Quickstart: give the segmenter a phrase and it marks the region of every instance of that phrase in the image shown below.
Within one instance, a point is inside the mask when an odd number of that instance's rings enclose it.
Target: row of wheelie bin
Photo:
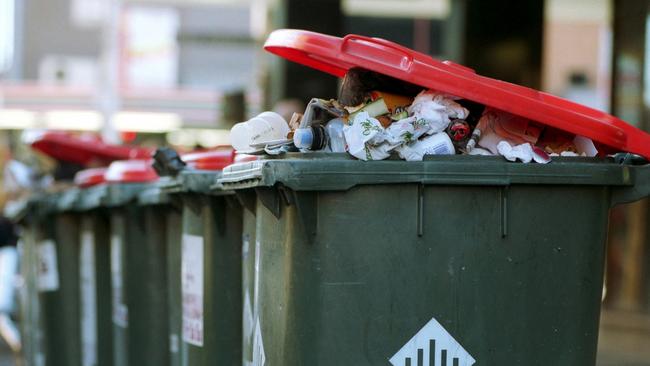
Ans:
[[[41,365],[353,365],[460,364],[595,364],[608,209],[614,204],[635,200],[650,194],[650,168],[605,161],[566,161],[547,166],[513,165],[491,158],[433,159],[419,163],[391,162],[368,164],[340,156],[314,156],[313,160],[289,154],[283,158],[237,163],[222,170],[183,169],[174,177],[157,178],[148,161],[116,162],[104,174],[105,182],[46,195],[33,199],[21,221],[27,229],[22,239],[24,286],[32,296],[25,295],[23,331],[28,364]],[[509,178],[507,184],[495,185],[490,173]],[[454,183],[473,174],[473,185]],[[221,163],[224,152],[215,153]]]
[[[11,215],[25,227],[21,245],[23,258],[23,332],[29,365],[157,365],[251,365],[258,366],[351,365],[436,366],[485,365],[595,365],[609,208],[650,196],[650,166],[635,158],[554,158],[550,164],[512,164],[499,157],[469,156],[432,156],[416,163],[394,160],[363,162],[343,153],[291,152],[257,158],[220,150],[178,156],[168,150],[159,150],[153,160],[118,161],[105,168],[79,172],[76,187],[35,197],[19,205]],[[452,64],[441,64],[386,41],[357,36],[341,39],[297,31],[285,31],[271,38],[270,51],[340,76],[356,63],[394,77],[428,62],[439,77],[417,76],[442,85],[458,78],[488,80]],[[590,127],[604,125],[592,137],[620,143],[620,149],[649,140],[646,135],[634,135],[610,115],[586,116],[588,111],[529,91],[535,111],[583,120],[586,136]],[[336,57],[326,57],[331,45],[338,45]],[[393,58],[376,56],[383,51],[399,54]]]

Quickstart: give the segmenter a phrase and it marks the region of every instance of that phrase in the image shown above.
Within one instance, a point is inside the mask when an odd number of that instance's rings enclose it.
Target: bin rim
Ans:
[[[73,211],[77,209],[77,205],[79,201],[81,189],[77,187],[71,187],[59,193],[58,193],[55,199],[57,204],[55,204],[57,212]]]
[[[181,171],[178,175],[160,184],[161,189],[168,194],[193,194],[216,195],[226,194],[226,192],[221,191],[219,188],[215,189],[214,186],[218,179],[222,177],[222,170],[200,170],[186,169]]]
[[[222,188],[233,190],[281,185],[297,191],[340,191],[363,185],[416,183],[426,185],[507,186],[516,184],[529,185],[583,185],[631,187],[637,183],[636,176],[650,174],[650,165],[634,166],[615,164],[612,159],[584,158],[554,158],[552,164],[523,164],[507,162],[500,157],[492,157],[461,155],[451,156],[427,156],[423,162],[406,162],[399,160],[389,160],[366,162],[349,158],[346,154],[318,153],[307,154],[289,153],[283,158],[279,158],[234,164],[224,169],[223,174],[218,183]],[[312,159],[303,158],[312,155]]]

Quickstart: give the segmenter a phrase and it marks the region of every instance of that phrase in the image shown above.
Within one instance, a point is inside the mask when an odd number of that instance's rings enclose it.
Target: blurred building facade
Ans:
[[[299,28],[337,35],[355,33],[385,38],[440,58],[453,60],[475,69],[481,74],[551,92],[612,113],[644,129],[649,130],[650,80],[648,1],[575,0],[487,1],[473,0],[420,0],[404,1],[338,0],[122,0],[0,0],[0,105],[0,139],[15,140],[24,128],[56,128],[94,132],[102,130],[104,110],[112,110],[117,132],[137,132],[139,144],[151,138],[158,144],[213,146],[227,141],[227,129],[235,122],[289,98],[305,102],[313,96],[335,97],[338,81],[331,76],[266,55],[260,48],[267,34],[275,28]],[[607,307],[650,313],[650,235],[648,231],[647,201],[613,210],[611,221],[606,303]],[[10,152],[2,151],[0,158],[6,159]]]

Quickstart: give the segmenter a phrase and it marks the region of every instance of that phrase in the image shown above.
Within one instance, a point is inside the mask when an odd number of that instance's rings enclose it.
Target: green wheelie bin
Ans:
[[[180,318],[174,317],[170,329],[181,329],[179,347],[180,357],[178,361],[182,366],[201,365],[241,365],[242,271],[241,259],[242,209],[232,193],[212,189],[224,166],[232,163],[234,154],[231,150],[223,151],[218,150],[186,155],[182,158],[186,168],[171,172],[175,176],[161,188],[182,206],[182,237],[169,248],[170,263],[175,263],[175,267],[170,269],[170,294],[175,302],[170,308],[180,311]],[[161,158],[160,150],[157,156],[157,170],[163,175],[169,162]]]
[[[104,177],[107,168],[96,168],[82,171],[76,174],[75,182],[79,189],[79,196],[76,206],[80,220],[79,270],[80,306],[79,312],[81,331],[81,366],[113,366],[113,352],[110,256],[110,237],[109,218],[107,210],[101,207],[102,198],[106,196],[107,188]]]
[[[522,365],[595,365],[596,351],[609,206],[650,195],[650,167],[623,166],[612,162],[578,161],[569,159],[544,166],[507,164],[498,158],[468,157],[437,158],[418,163],[393,161],[366,163],[339,157],[311,160],[299,155],[279,159],[233,166],[225,170],[222,185],[241,193],[256,217],[253,265],[248,267],[254,275],[244,284],[253,298],[253,341],[243,353],[253,353],[253,364],[318,365],[350,364],[359,365],[444,365],[499,364]]]
[[[164,233],[159,230],[161,224],[152,221],[152,216],[138,202],[139,195],[148,188],[154,187],[158,177],[150,166],[150,161],[142,160],[116,161],[110,165],[105,175],[107,181],[105,194],[100,203],[108,211],[110,227],[110,260],[112,296],[113,344],[113,360],[115,365],[167,365],[169,361],[169,338],[165,336],[168,332],[166,266],[166,246],[164,242]]]
[[[5,215],[20,227],[20,238],[18,242],[18,248],[20,263],[18,294],[18,314],[20,318],[21,347],[23,358],[26,364],[45,366],[45,344],[38,284],[38,255],[36,241],[36,225],[43,222],[42,218],[36,218],[36,204],[38,195],[30,197],[10,202],[5,206]]]
[[[18,218],[11,214],[23,228],[20,242],[21,248],[21,270],[23,281],[21,301],[21,312],[25,360],[36,365],[80,365],[79,353],[80,337],[78,311],[79,290],[78,283],[78,260],[76,253],[79,244],[78,237],[78,220],[72,211],[78,192],[74,189],[68,189],[60,192],[37,193],[24,202],[22,217]]]
[[[105,211],[89,208],[98,208],[106,192],[106,187],[94,189],[86,188],[103,181],[103,174],[91,169],[82,179],[82,189],[71,187],[59,192],[35,194],[28,202],[25,213],[21,221],[24,225],[21,241],[23,252],[23,297],[25,324],[24,336],[26,363],[32,365],[112,365],[111,344],[106,337],[111,335],[111,328],[106,328],[105,315],[110,313],[110,285],[108,233],[108,223]],[[65,132],[48,131],[31,134],[28,143],[35,149],[59,161],[81,165],[106,164],[118,159],[149,157],[150,151],[145,148],[109,145],[97,140],[76,137]],[[58,183],[49,190],[57,190],[66,186]],[[90,296],[94,288],[98,291],[97,297]]]
[[[166,288],[164,290],[165,296],[165,305],[167,309],[168,352],[168,362],[170,366],[180,366],[180,352],[179,335],[181,330],[180,289],[180,255],[174,253],[182,236],[181,209],[177,202],[171,199],[170,195],[164,192],[162,187],[167,185],[167,180],[163,177],[158,183],[142,192],[138,197],[138,203],[144,215],[148,245],[153,248],[164,244],[165,262],[157,265],[164,267]]]
[[[609,209],[614,205],[637,200],[650,195],[650,165],[635,165],[632,158],[619,161],[611,156],[555,158],[548,164],[511,163],[499,156],[427,155],[423,161],[382,160],[365,162],[341,153],[307,152],[288,153],[226,167],[219,181],[224,190],[233,190],[255,218],[254,260],[245,287],[252,296],[252,341],[243,352],[252,355],[252,365],[391,365],[395,366],[532,365],[595,365]],[[446,93],[594,140],[602,151],[638,153],[647,159],[650,155],[650,136],[607,114],[533,90],[476,75],[472,70],[449,62],[441,62],[388,41],[355,35],[339,38],[305,31],[285,30],[272,33],[264,47],[271,52],[340,77],[355,66],[421,87]]]
[[[42,312],[44,324],[46,344],[46,365],[81,365],[80,353],[81,339],[79,311],[80,295],[79,259],[78,254],[80,242],[79,223],[80,217],[74,212],[79,192],[76,188],[68,188],[50,198],[54,200],[54,214],[52,222],[54,233],[55,252],[48,252],[48,242],[41,242],[39,250],[41,255],[40,268],[45,272],[49,272],[45,276],[45,283],[51,282],[46,278],[52,275],[51,284],[57,281],[53,278],[58,277],[59,286],[47,287],[42,293]],[[45,267],[55,265],[57,274]]]

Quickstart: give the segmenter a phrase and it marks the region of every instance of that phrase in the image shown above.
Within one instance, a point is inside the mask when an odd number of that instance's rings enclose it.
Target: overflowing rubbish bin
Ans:
[[[210,365],[214,364],[241,365],[242,315],[242,250],[241,246],[242,224],[242,214],[241,207],[230,192],[211,190],[223,167],[233,162],[234,153],[230,150],[219,150],[185,155],[179,168],[170,168],[171,163],[178,163],[178,159],[171,159],[160,152],[157,156],[157,170],[174,176],[161,189],[182,205],[182,237],[169,247],[170,267],[170,298],[175,304],[170,305],[171,323],[170,329],[174,331],[180,329],[180,334],[171,334],[170,339],[178,339],[179,363],[183,365]]]
[[[592,140],[600,152],[593,158],[568,153],[558,157],[536,150],[534,144],[522,144],[544,164],[511,163],[511,151],[499,150],[499,156],[472,156],[465,152],[437,154],[438,146],[423,149],[418,159],[400,151],[403,161],[390,159],[381,148],[390,147],[390,140],[360,140],[359,157],[347,146],[344,153],[310,151],[328,145],[326,132],[337,129],[303,126],[306,131],[295,130],[292,140],[264,144],[257,141],[249,147],[275,153],[268,159],[228,166],[218,181],[223,190],[232,190],[255,219],[255,239],[242,243],[254,256],[243,285],[252,302],[250,319],[252,339],[243,352],[252,355],[252,365],[456,365],[595,365],[609,207],[650,196],[650,165],[628,153],[650,157],[650,136],[611,116],[537,91],[478,76],[466,67],[436,60],[387,41],[360,36],[332,37],[304,31],[282,30],[270,35],[264,48],[286,58],[342,77],[357,66],[385,76],[392,83],[406,81],[409,88],[432,89],[455,97],[434,97],[448,106],[459,97],[536,122],[521,130],[522,137],[554,128]],[[351,114],[343,133],[379,136],[390,129],[371,119],[368,105],[346,110]],[[354,113],[366,113],[357,127]],[[414,147],[412,140],[400,145],[400,149]],[[413,112],[395,111],[399,119]],[[418,118],[408,128],[418,128]]]
[[[612,204],[640,198],[650,193],[650,169],[603,162],[559,162],[540,170],[538,166],[514,165],[492,158],[463,157],[451,160],[440,158],[419,163],[387,162],[372,164],[340,158],[313,160],[296,156],[227,167],[221,180],[225,187],[255,197],[256,227],[254,277],[243,285],[252,293],[255,332],[251,352],[269,364],[369,364],[407,365],[432,360],[434,365],[449,364],[543,364],[568,365],[595,363],[608,211]]]

